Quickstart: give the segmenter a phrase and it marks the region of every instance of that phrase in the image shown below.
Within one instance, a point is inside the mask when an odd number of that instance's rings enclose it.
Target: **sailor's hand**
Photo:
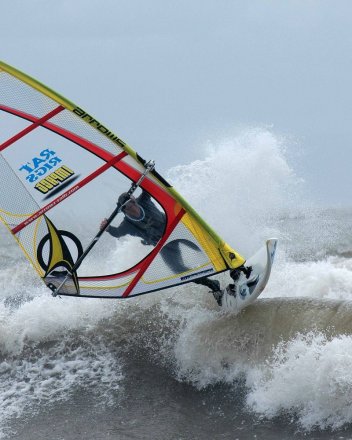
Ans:
[[[100,226],[100,230],[104,230],[108,222],[109,221],[105,218],[104,218],[101,223]]]

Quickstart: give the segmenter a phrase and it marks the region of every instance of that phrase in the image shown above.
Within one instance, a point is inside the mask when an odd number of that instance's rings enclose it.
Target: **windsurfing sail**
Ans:
[[[37,273],[52,290],[60,286],[60,295],[126,298],[189,282],[240,266],[245,262],[244,258],[220,238],[170,184],[154,169],[146,173],[147,162],[122,140],[92,115],[34,79],[0,61],[0,218],[12,234]],[[121,209],[93,249],[85,256],[85,251],[99,231],[102,220],[109,217],[119,202]],[[118,200],[135,182],[140,182],[135,190],[133,200],[138,214]]]

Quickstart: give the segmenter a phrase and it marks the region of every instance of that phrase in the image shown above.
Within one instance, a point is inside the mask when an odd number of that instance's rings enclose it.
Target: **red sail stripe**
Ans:
[[[175,228],[185,213],[186,211],[182,208],[173,221],[170,225],[165,234],[151,253],[148,258],[145,259],[143,264],[139,270],[139,271],[135,277],[129,285],[121,297],[125,298],[129,295],[136,285],[145,272],[152,262]]]
[[[49,121],[42,124],[43,127],[55,133],[68,139],[88,151],[89,151],[105,161],[109,161],[111,157],[111,153],[104,149],[104,142],[101,147],[100,147],[85,139],[65,129],[54,124]],[[168,215],[174,217],[173,211],[175,203],[174,199],[164,190],[149,179],[142,182],[141,187],[147,190],[158,202],[162,204],[163,208],[167,211]],[[115,166],[115,168],[132,180],[136,182],[142,173],[125,162],[118,162]],[[33,122],[36,122],[36,117],[0,104],[0,110],[10,113]]]
[[[32,215],[23,222],[11,230],[14,235],[30,224],[38,218],[70,196],[112,166],[113,166],[128,154],[125,152],[121,152],[119,155],[115,156],[107,162],[102,166],[89,175],[76,184],[73,188],[71,188]]]
[[[47,114],[41,118],[37,120],[31,125],[27,127],[23,130],[12,137],[0,145],[0,151],[2,151],[12,144],[32,131],[45,122],[65,109],[64,107],[60,105],[52,111]]]

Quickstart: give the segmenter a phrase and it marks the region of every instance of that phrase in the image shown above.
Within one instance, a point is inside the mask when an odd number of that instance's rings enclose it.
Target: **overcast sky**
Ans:
[[[350,169],[352,161],[351,87],[352,75],[352,2],[348,0],[321,1],[313,0],[290,1],[222,0],[57,0],[1,1],[0,26],[0,58],[36,78],[90,112],[125,140],[144,157],[156,159],[159,171],[163,172],[171,166],[204,157],[203,145],[210,141],[214,143],[245,127],[269,127],[272,132],[287,137],[289,148],[299,150],[298,156],[291,154],[293,169],[306,180],[307,191],[328,204],[339,203],[351,206],[352,176]]]

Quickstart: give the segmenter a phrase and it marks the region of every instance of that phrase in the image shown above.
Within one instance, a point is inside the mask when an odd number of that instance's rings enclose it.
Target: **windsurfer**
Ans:
[[[152,201],[150,196],[147,192],[142,191],[141,195],[135,198],[124,193],[120,195],[118,202],[124,215],[122,222],[116,227],[109,225],[106,230],[111,235],[117,238],[129,235],[140,237],[144,245],[150,245],[155,246],[162,237],[166,223],[165,215]],[[167,243],[160,251],[160,255],[167,266],[175,273],[182,273],[190,269],[184,264],[180,247],[180,243],[196,251],[201,251],[193,242],[185,239],[176,239]],[[220,285],[219,281],[203,277],[193,281],[194,283],[203,285],[211,289],[216,300],[221,295]],[[105,228],[108,220],[104,219],[101,223],[100,228],[101,230]]]

